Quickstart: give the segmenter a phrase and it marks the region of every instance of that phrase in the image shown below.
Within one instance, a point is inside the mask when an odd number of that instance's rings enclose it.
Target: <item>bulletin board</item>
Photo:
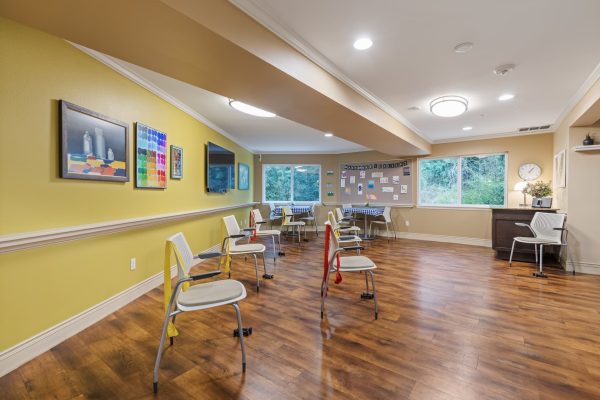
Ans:
[[[340,198],[342,203],[380,205],[396,205],[413,206],[413,189],[412,184],[413,164],[411,160],[392,160],[390,161],[378,161],[368,162],[346,163],[340,165]]]

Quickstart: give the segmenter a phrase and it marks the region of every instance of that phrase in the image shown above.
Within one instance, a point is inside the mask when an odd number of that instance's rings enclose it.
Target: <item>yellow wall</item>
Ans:
[[[244,203],[251,201],[252,191],[233,190],[225,195],[205,193],[204,145],[209,140],[236,152],[236,161],[252,164],[252,154],[151,93],[86,55],[60,39],[4,19],[0,19],[0,78],[1,82],[0,103],[0,236],[11,234]],[[3,329],[0,339],[0,351],[62,321],[161,271],[165,237],[179,231],[184,231],[194,251],[200,251],[220,242],[220,214],[160,225],[0,255],[0,325]],[[60,98],[128,123],[130,128],[130,182],[119,183],[60,179],[58,173],[59,167],[58,102]],[[136,120],[168,133],[168,143],[184,147],[184,178],[179,181],[169,179],[167,190],[134,189],[135,173],[133,167],[133,128]],[[137,257],[137,269],[129,272],[129,259]],[[247,208],[235,212],[239,219],[247,218]]]
[[[520,179],[517,172],[520,164],[533,162],[541,166],[542,171],[541,180],[548,181],[552,179],[552,159],[553,141],[552,134],[530,135],[432,145],[431,157],[508,152],[508,207],[515,207],[522,201],[522,194],[511,190]],[[491,209],[466,209],[413,207],[411,208],[393,208],[392,215],[397,231],[448,236],[455,236],[491,240]],[[262,201],[262,164],[275,163],[322,164],[322,201],[326,203],[331,202],[339,202],[339,164],[347,162],[386,160],[395,158],[375,151],[354,153],[321,155],[262,155],[262,161],[255,155],[255,201]],[[324,183],[328,181],[333,181],[335,197],[326,197],[327,190]],[[326,206],[317,212],[317,217],[321,223],[326,219],[326,211],[335,206]],[[417,203],[417,173],[413,177],[413,203]],[[334,177],[325,176],[326,170],[334,170]],[[412,164],[415,172],[417,169],[417,163],[415,159]],[[528,202],[532,201],[528,196]]]

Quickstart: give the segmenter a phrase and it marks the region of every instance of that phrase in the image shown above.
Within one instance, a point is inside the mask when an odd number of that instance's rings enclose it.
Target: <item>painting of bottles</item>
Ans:
[[[166,188],[166,170],[167,148],[167,134],[157,130],[138,122],[136,125],[136,187],[141,188],[157,188],[162,189]]]
[[[128,162],[128,125],[122,122],[68,102],[60,100],[61,118],[61,178],[115,181],[124,182],[129,181]]]

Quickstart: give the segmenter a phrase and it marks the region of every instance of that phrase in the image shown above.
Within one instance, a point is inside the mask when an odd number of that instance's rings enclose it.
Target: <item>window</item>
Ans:
[[[320,165],[285,165],[263,164],[263,202],[320,202],[320,181],[321,169]]]
[[[419,160],[419,205],[444,206],[506,206],[506,153],[501,154],[462,156]]]

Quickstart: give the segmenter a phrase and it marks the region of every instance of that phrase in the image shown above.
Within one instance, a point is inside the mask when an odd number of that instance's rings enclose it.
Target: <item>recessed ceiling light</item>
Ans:
[[[469,131],[473,129],[471,126],[466,126],[461,129],[464,131]]]
[[[458,96],[442,96],[431,101],[430,106],[430,111],[435,115],[441,117],[453,117],[458,116],[462,114],[467,111],[468,106],[468,102],[465,98]]]
[[[372,40],[368,38],[360,38],[355,41],[353,45],[355,49],[360,50],[365,50],[371,47],[373,44]]]
[[[261,109],[236,100],[230,99],[228,104],[233,108],[241,112],[251,115],[259,117],[274,117],[277,115],[275,114]]]
[[[504,94],[498,97],[498,100],[503,101],[505,101],[513,99],[515,97],[514,94],[510,94],[506,93],[508,94]]]
[[[333,133],[326,133],[325,132],[324,137],[330,138],[328,137],[332,137],[334,136]]]
[[[460,43],[454,47],[454,51],[457,53],[466,53],[472,50],[473,46],[474,46],[472,42],[462,42],[464,43]]]

